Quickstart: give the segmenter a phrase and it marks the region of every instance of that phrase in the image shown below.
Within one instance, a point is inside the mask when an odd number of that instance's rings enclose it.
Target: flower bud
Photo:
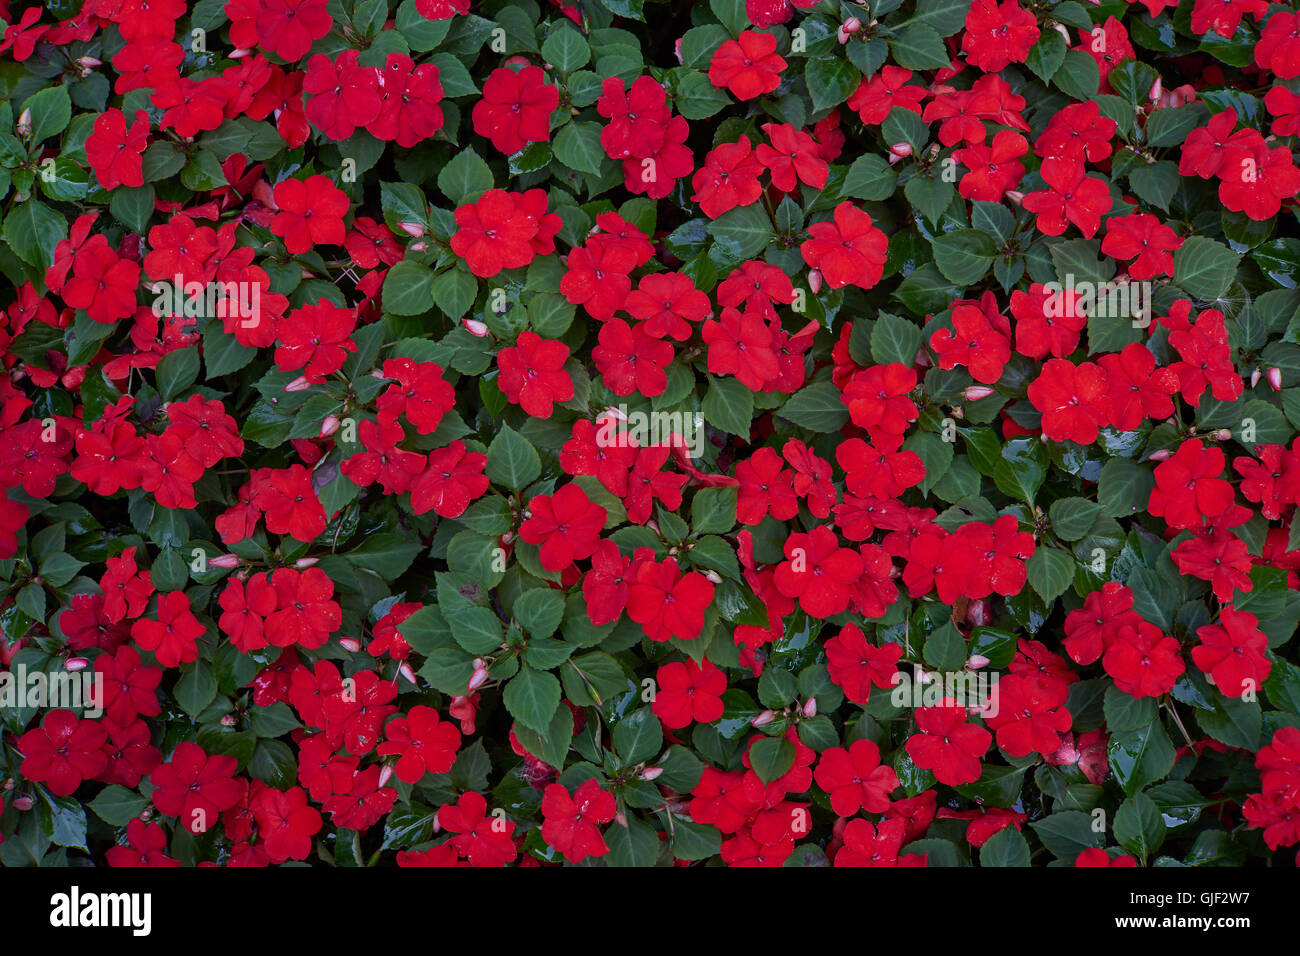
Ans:
[[[223,727],[230,728],[235,727],[237,722],[235,716],[232,714],[226,714],[220,719],[220,723]]]
[[[890,146],[889,151],[890,155],[888,164],[893,165],[912,154],[912,147],[909,143],[901,142]]]
[[[837,28],[837,40],[840,45],[845,45],[849,42],[851,35],[845,31],[845,27],[842,25]]]
[[[1150,460],[1159,462],[1164,461],[1171,457],[1171,453],[1169,449],[1160,449],[1153,452],[1148,456]]]
[[[964,398],[968,401],[978,401],[988,397],[996,392],[992,387],[980,385],[971,385],[966,388],[963,393]]]
[[[476,337],[482,338],[487,336],[489,331],[487,326],[484,322],[466,317],[462,319],[462,323],[468,332]]]
[[[413,684],[417,684],[416,676],[410,664],[404,661],[399,666],[398,671],[406,680]]]
[[[321,438],[327,438],[333,435],[338,429],[340,425],[340,421],[338,417],[334,415],[329,415],[323,420],[319,436]]]
[[[413,238],[419,238],[424,236],[426,230],[424,225],[416,222],[403,221],[398,223],[399,228]]]
[[[1280,368],[1274,367],[1270,367],[1266,373],[1267,380],[1273,391],[1280,391],[1282,388],[1282,378]]]
[[[856,17],[851,17],[843,22],[842,28],[845,33],[852,35],[856,33],[860,30],[862,25],[860,20]]]
[[[381,768],[379,779],[378,783],[379,787],[384,787],[392,777],[393,773],[393,767],[389,764],[385,763]]]
[[[1256,387],[1262,376],[1262,371],[1260,368],[1256,367],[1252,373],[1250,383],[1252,389]]]
[[[311,557],[304,557],[297,560],[294,565],[295,569],[302,570],[314,566],[319,562],[319,558]]]
[[[304,390],[312,386],[305,376],[299,376],[284,387],[282,391],[289,392],[295,392]]]
[[[15,126],[15,133],[21,138],[25,138],[31,135],[33,127],[31,110],[28,108],[22,111]]]
[[[468,690],[473,691],[484,684],[488,678],[488,671],[480,666],[476,666],[468,683]]]
[[[815,698],[810,698],[803,704],[802,713],[805,718],[811,718],[817,716],[817,702]]]
[[[704,572],[704,576],[712,583],[715,585],[719,585],[723,582],[721,576],[716,572],[710,569],[709,569]]]
[[[241,59],[249,56],[253,51],[249,49],[237,49],[226,55],[231,59]]]
[[[66,670],[74,672],[84,670],[90,663],[88,659],[83,657],[71,657],[66,660],[64,665]]]
[[[1228,429],[1219,429],[1214,434],[1215,440],[1223,442],[1224,441],[1228,441],[1232,439],[1232,432]]]
[[[233,554],[224,554],[208,559],[209,566],[227,570],[236,568],[240,560],[238,556]]]
[[[822,277],[819,270],[814,269],[809,272],[808,280],[810,292],[814,295],[818,294],[820,290],[822,282]]]
[[[20,811],[27,811],[33,808],[34,802],[30,796],[25,794],[15,798],[12,802],[13,809]]]
[[[775,713],[770,708],[753,717],[750,723],[755,728],[760,727],[772,722],[775,718]]]
[[[423,252],[427,250],[428,245],[425,241],[421,239],[410,244],[409,249],[414,252]]]
[[[641,778],[648,782],[657,779],[663,772],[663,767],[645,767],[641,774]]]
[[[977,670],[987,666],[990,662],[988,658],[982,655],[974,654],[969,657],[966,665],[968,669]]]
[[[1017,190],[1009,190],[1005,195],[1007,199],[1017,205],[1021,205],[1024,198],[1024,192]]]
[[[340,638],[339,643],[341,647],[351,653],[358,653],[361,649],[361,644],[357,639],[350,637]]]

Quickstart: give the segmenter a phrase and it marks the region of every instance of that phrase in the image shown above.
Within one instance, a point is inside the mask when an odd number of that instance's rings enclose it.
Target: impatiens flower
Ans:
[[[96,777],[105,769],[108,761],[103,749],[108,737],[102,725],[94,720],[80,720],[71,710],[57,709],[46,713],[39,728],[29,730],[16,740],[16,749],[24,757],[19,771],[23,777],[44,785],[53,795],[62,797],[72,795],[84,780]]]
[[[876,827],[869,821],[858,818],[849,821],[844,830],[844,844],[836,853],[833,865],[837,867],[867,867],[924,866],[924,857],[916,854],[898,855],[906,838],[906,824],[900,819],[884,819]]]
[[[1179,175],[1184,176],[1194,175],[1207,179],[1216,176],[1222,168],[1225,160],[1224,146],[1232,136],[1238,122],[1238,116],[1235,110],[1227,109],[1212,116],[1206,126],[1193,129],[1188,135],[1179,156]]]
[[[160,664],[167,669],[197,660],[198,655],[197,640],[206,631],[193,614],[190,599],[184,591],[172,591],[159,597],[157,620],[140,619],[134,622],[131,632],[132,638],[138,646],[147,651],[152,651]]]
[[[763,131],[767,134],[771,145],[765,143],[757,146],[755,150],[756,157],[767,169],[776,188],[786,192],[794,192],[798,183],[802,182],[816,189],[824,188],[829,174],[829,165],[819,157],[815,140],[808,134],[789,124],[775,124],[769,123],[762,126]]]
[[[326,0],[227,0],[224,11],[231,22],[230,39],[235,46],[243,50],[262,49],[275,54],[289,63],[299,60],[307,54],[314,40],[322,38],[330,31],[333,21],[326,9]]]
[[[1148,214],[1135,213],[1124,217],[1113,217],[1107,221],[1107,230],[1101,246],[1103,254],[1122,259],[1134,259],[1128,270],[1130,277],[1137,280],[1151,279],[1159,275],[1171,275],[1174,269],[1172,251],[1181,248],[1184,241],[1156,217]]]
[[[644,323],[631,327],[623,320],[615,318],[601,325],[599,336],[599,344],[592,349],[592,357],[606,386],[618,396],[637,394],[652,397],[662,394],[667,386],[666,368],[673,359],[674,350],[671,344],[652,337],[646,332]]]
[[[445,773],[452,768],[461,740],[461,734],[453,724],[442,720],[434,708],[418,704],[404,717],[398,717],[389,722],[384,729],[386,740],[377,747],[379,756],[399,755],[395,770],[398,779],[413,785],[420,781],[426,773]]]
[[[1173,456],[1158,464],[1154,473],[1156,483],[1150,494],[1149,510],[1152,515],[1164,518],[1171,528],[1182,529],[1199,527],[1205,519],[1212,520],[1222,514],[1232,505],[1234,498],[1232,486],[1222,478],[1226,458],[1219,447],[1205,447],[1199,440],[1188,440],[1181,445]]]
[[[1070,104],[1052,115],[1045,130],[1040,134],[1034,145],[1035,154],[1045,160],[1052,159],[1075,164],[1086,162],[1098,163],[1110,156],[1113,150],[1112,142],[1118,128],[1115,121],[1101,114],[1099,105],[1094,99],[1081,103]]]
[[[299,541],[309,542],[324,531],[326,523],[324,510],[312,486],[310,474],[304,466],[296,464],[284,469],[271,471],[257,484],[251,502],[265,514],[267,530],[274,534],[286,534]]]
[[[417,514],[423,514],[431,510],[444,518],[455,518],[463,514],[471,502],[486,492],[490,482],[484,473],[487,456],[480,452],[468,452],[464,441],[454,440],[445,448],[430,452],[425,470],[413,480],[411,490],[412,509]]]
[[[342,624],[341,606],[332,599],[334,595],[334,582],[318,567],[311,567],[302,572],[289,568],[276,568],[271,575],[271,581],[276,593],[276,609],[266,620],[265,629],[268,641],[277,648],[297,645],[309,650],[320,648]]]
[[[544,142],[549,140],[551,115],[559,106],[559,89],[546,82],[545,72],[539,67],[530,65],[516,71],[506,67],[496,68],[483,83],[482,96],[475,104],[471,116],[475,132],[488,138],[497,149],[508,155],[518,152],[531,142]]]
[[[500,372],[498,383],[501,390],[512,403],[520,405],[531,417],[543,419],[551,418],[554,403],[568,401],[574,397],[573,381],[563,367],[569,357],[569,348],[560,341],[545,340],[529,329],[519,334],[515,345],[502,350],[496,358]]]
[[[1218,172],[1220,178],[1219,197],[1226,209],[1236,212],[1243,212],[1254,221],[1266,221],[1277,214],[1284,200],[1292,200],[1300,189],[1300,170],[1294,165],[1290,149],[1284,146],[1270,147],[1256,130],[1243,130],[1231,137],[1225,145],[1223,163]]]
[[[300,786],[283,791],[268,787],[262,790],[253,798],[251,808],[257,820],[259,837],[264,841],[264,848],[270,861],[277,864],[292,860],[305,860],[312,851],[312,837],[322,829],[323,821],[318,810],[308,804],[307,794]]]
[[[1048,188],[1026,194],[1022,206],[1028,211],[1037,215],[1037,228],[1048,236],[1061,236],[1072,223],[1079,228],[1084,238],[1092,238],[1100,228],[1101,216],[1110,210],[1112,201],[1109,189],[1102,180],[1085,176],[1085,167],[1078,161],[1048,159],[1043,162],[1040,172]]]
[[[575,561],[590,557],[595,550],[607,516],[606,509],[592,502],[577,483],[568,483],[551,495],[538,495],[528,503],[529,516],[519,527],[520,538],[529,544],[540,544],[540,561],[545,570],[554,572],[563,570]]]
[[[1205,533],[1199,530],[1191,537],[1174,548],[1170,555],[1180,573],[1209,582],[1214,595],[1221,602],[1232,601],[1234,591],[1250,592],[1254,587],[1249,575],[1253,563],[1247,544],[1224,526]]]
[[[291,254],[299,254],[311,251],[317,244],[343,245],[346,235],[343,220],[348,211],[350,203],[347,194],[335,186],[328,176],[317,174],[304,180],[287,179],[274,186],[274,200],[279,211],[271,222],[271,231],[284,240],[286,250]]]
[[[669,728],[678,729],[688,726],[693,722],[710,723],[719,719],[723,713],[722,694],[728,689],[725,673],[707,659],[698,664],[689,657],[683,662],[670,662],[659,667],[655,677],[658,688],[652,706],[653,713]]]
[[[541,830],[543,840],[550,846],[562,853],[566,861],[576,864],[589,857],[598,857],[609,853],[609,848],[598,829],[599,825],[613,820],[617,809],[615,798],[594,779],[588,779],[571,794],[561,784],[552,784],[545,789],[541,806],[543,821]]]
[[[959,192],[964,198],[981,201],[1000,202],[1007,191],[1015,188],[1024,176],[1025,166],[1018,160],[1028,153],[1028,141],[1020,134],[1010,130],[1000,130],[994,136],[990,146],[978,143],[955,152],[954,157],[970,171],[958,182]]]
[[[1097,441],[1100,427],[1105,421],[1106,378],[1102,368],[1088,361],[1075,365],[1067,360],[1053,358],[1043,364],[1041,374],[1028,386],[1028,396],[1034,407],[1042,413],[1043,436],[1052,441],[1070,441],[1084,445]]]
[[[869,290],[881,280],[887,251],[887,239],[884,233],[873,225],[871,216],[846,200],[836,205],[832,221],[816,223],[809,227],[809,237],[800,248],[803,259],[811,268],[819,270],[831,288],[837,289],[851,284]]]
[[[379,115],[365,128],[375,137],[409,149],[430,138],[442,128],[444,119],[440,103],[444,93],[437,66],[429,62],[416,66],[411,57],[402,53],[388,53],[383,72]]]
[[[884,66],[871,77],[862,79],[858,88],[847,100],[848,108],[857,112],[862,122],[869,126],[882,124],[893,108],[906,109],[919,115],[923,112],[920,105],[930,93],[924,86],[908,83],[913,76],[912,71],[890,64]]]
[[[1226,697],[1239,697],[1249,691],[1257,692],[1269,675],[1272,666],[1266,655],[1269,640],[1258,627],[1258,620],[1254,614],[1226,607],[1221,611],[1218,624],[1201,626],[1196,632],[1201,644],[1192,648],[1192,660],[1199,669],[1211,677],[1213,683]]]
[[[841,395],[854,424],[866,429],[876,444],[889,444],[891,436],[901,436],[906,432],[909,423],[916,420],[918,409],[909,396],[917,384],[916,372],[910,367],[897,362],[886,365],[877,365],[854,373]]]
[[[932,771],[939,782],[953,787],[978,780],[982,772],[980,760],[992,744],[992,735],[982,727],[966,722],[967,710],[946,700],[941,706],[917,708],[915,716],[918,733],[912,735],[905,744],[906,751],[917,766]]]
[[[210,755],[197,744],[187,741],[178,745],[169,760],[152,773],[150,780],[154,787],[152,801],[160,813],[177,818],[180,825],[195,835],[203,833],[216,824],[221,813],[235,806],[241,795],[241,785],[233,778],[237,768],[236,757],[219,754]]]
[[[736,40],[726,40],[714,53],[708,71],[709,80],[713,86],[727,89],[740,100],[748,100],[772,92],[780,85],[782,72],[786,67],[786,62],[776,51],[777,39],[774,34],[745,29]]]
[[[997,382],[1011,356],[1010,325],[1008,320],[998,312],[991,293],[986,293],[991,309],[965,302],[956,305],[952,312],[953,329],[938,329],[931,335],[929,347],[939,355],[941,369],[951,369],[959,365],[966,366],[975,380],[989,385]]]
[[[743,135],[736,143],[722,143],[707,154],[704,163],[692,178],[694,193],[692,199],[711,220],[737,207],[748,205],[758,200],[762,192],[758,176],[764,168],[752,150],[748,137]]]
[[[706,321],[702,328],[702,337],[707,347],[707,362],[709,371],[716,375],[734,374],[744,386],[754,391],[764,391],[768,383],[780,376],[780,368],[776,348],[776,338],[770,325],[758,315],[748,311],[741,312],[731,308],[724,308],[719,319]]]
[[[1176,638],[1164,635],[1157,626],[1141,620],[1136,626],[1123,625],[1101,659],[1104,669],[1114,680],[1117,688],[1133,697],[1156,697],[1168,692],[1185,669],[1180,646]]]
[[[1079,294],[1072,288],[1049,287],[1033,282],[1028,291],[1013,290],[1010,300],[1010,309],[1016,320],[1015,331],[1015,351],[1027,357],[1039,360],[1050,354],[1058,358],[1067,358],[1077,347],[1088,319],[1079,300]]]
[[[503,270],[527,266],[539,254],[548,254],[554,250],[553,238],[560,228],[559,215],[547,212],[547,194],[542,190],[530,190],[522,195],[495,189],[488,189],[475,203],[459,206],[454,213],[457,229],[450,241],[451,250],[464,259],[471,272],[481,278],[491,278]]]
[[[890,806],[889,794],[899,787],[898,777],[892,767],[882,763],[879,748],[871,740],[856,740],[847,750],[836,746],[821,753],[814,775],[817,783],[829,796],[832,809],[841,816],[852,816],[861,810],[870,813],[884,813]]]
[[[1254,61],[1262,68],[1271,72],[1281,79],[1293,79],[1300,76],[1300,44],[1296,41],[1300,33],[1300,15],[1286,10],[1280,10],[1268,18],[1254,49]]]
[[[690,277],[681,273],[657,273],[643,276],[635,290],[628,292],[623,306],[629,314],[641,321],[646,333],[655,338],[668,337],[680,342],[689,339],[692,331],[691,322],[700,322],[711,314],[712,308],[708,295],[696,288]]]
[[[103,189],[113,189],[118,186],[137,187],[144,185],[142,169],[142,155],[147,144],[150,126],[147,114],[142,110],[136,110],[134,121],[128,129],[125,117],[121,110],[114,108],[100,114],[94,123],[93,132],[85,140],[86,157]]]
[[[996,714],[991,710],[985,717],[986,724],[995,731],[998,746],[1010,756],[1023,757],[1032,752],[1048,755],[1059,750],[1062,735],[1070,729],[1074,717],[1066,707],[1069,686],[1063,682],[1034,677],[1007,675],[996,684]]]
[[[1078,867],[1114,867],[1121,868],[1138,866],[1137,861],[1134,857],[1126,855],[1118,855],[1112,858],[1105,849],[1097,848],[1089,848],[1079,853],[1074,865]]]
[[[361,66],[359,62],[360,52],[354,49],[344,49],[333,61],[323,53],[314,54],[308,61],[306,75],[302,82],[302,91],[309,95],[305,107],[305,118],[333,141],[347,140],[358,128],[364,128],[378,117],[382,103],[379,87],[380,72],[377,68]]]
[[[962,46],[969,62],[983,71],[991,73],[1002,70],[1012,63],[1023,63],[1039,37],[1039,29],[1034,14],[1021,8],[1015,0],[1004,0],[1000,5],[994,0],[974,0],[966,15]]]
[[[708,578],[696,571],[683,573],[676,561],[671,557],[657,563],[648,549],[638,549],[632,569],[627,601],[627,616],[639,624],[652,641],[666,641],[674,636],[687,641],[699,637],[704,627],[704,613],[713,600],[715,588]]]
[[[1137,342],[1128,345],[1119,353],[1111,353],[1100,356],[1098,363],[1105,373],[1107,388],[1106,418],[1109,425],[1124,432],[1137,430],[1147,418],[1159,420],[1167,418],[1175,411],[1171,396],[1178,388],[1177,374],[1169,368],[1156,368],[1156,360],[1145,344]]]
[[[773,579],[779,591],[787,597],[797,599],[802,609],[813,618],[826,618],[846,610],[854,588],[864,569],[863,557],[857,552],[840,546],[833,532],[824,526],[818,526],[810,533],[792,534],[784,543],[785,561],[778,565]]]

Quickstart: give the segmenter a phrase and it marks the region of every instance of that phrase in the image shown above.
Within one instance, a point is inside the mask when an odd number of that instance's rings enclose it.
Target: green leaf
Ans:
[[[770,219],[759,203],[733,208],[708,224],[707,230],[715,239],[718,245],[726,255],[737,262],[755,258],[765,249],[774,237],[774,230]]]
[[[1066,497],[1052,502],[1049,509],[1049,515],[1054,533],[1064,541],[1076,541],[1083,537],[1091,529],[1102,509],[1098,503],[1079,497]]]
[[[1087,849],[1102,846],[1103,836],[1092,829],[1092,819],[1089,814],[1079,811],[1054,812],[1038,821],[1030,823],[1044,846],[1060,860],[1072,864],[1081,852]]]
[[[70,97],[67,86],[59,85],[40,90],[27,98],[17,112],[31,110],[31,125],[30,144],[37,144],[52,136],[57,135],[68,127],[72,114]]]
[[[1068,553],[1056,548],[1045,546],[1040,543],[1026,565],[1029,583],[1038,594],[1049,604],[1066,591],[1073,582],[1075,570],[1074,558]]]
[[[1100,85],[1100,71],[1096,62],[1088,52],[1078,49],[1071,49],[1065,53],[1060,66],[1053,75],[1052,80],[1057,87],[1075,100],[1085,101],[1093,99],[1097,95]]]
[[[385,312],[397,315],[418,315],[430,310],[433,305],[432,287],[435,274],[431,269],[412,260],[403,260],[391,267],[385,277],[382,292],[382,304]]]
[[[1125,517],[1146,511],[1151,491],[1156,484],[1151,470],[1129,460],[1113,458],[1102,467],[1098,483],[1098,500],[1104,514],[1109,517]]]
[[[149,804],[149,799],[136,792],[116,784],[111,784],[103,789],[88,806],[103,820],[113,826],[124,827],[135,817],[139,815]]]
[[[763,783],[766,785],[786,774],[793,766],[796,756],[796,750],[793,744],[783,736],[761,738],[754,743],[749,752],[751,767]]]
[[[921,327],[908,319],[886,312],[880,312],[872,331],[871,341],[872,357],[876,364],[884,365],[898,363],[910,367],[914,364],[923,340],[923,332]]]
[[[595,123],[583,122],[571,122],[563,127],[555,137],[552,147],[555,158],[568,167],[583,172],[595,175],[600,173],[601,165],[606,156],[604,149],[600,142],[601,127]]]
[[[523,725],[540,733],[546,732],[560,704],[561,694],[561,684],[552,673],[535,671],[525,664],[520,669],[519,673],[506,685],[503,695],[503,702],[508,712]]]
[[[68,225],[64,216],[34,198],[16,207],[5,218],[3,229],[3,241],[18,256],[30,265],[47,268],[52,264],[55,246],[68,236]]]
[[[535,588],[525,592],[517,598],[511,610],[514,617],[529,635],[535,638],[548,638],[557,630],[564,615],[564,599],[561,592],[546,588]]]
[[[200,371],[200,361],[197,347],[189,347],[168,352],[159,363],[156,372],[158,389],[164,401],[170,401],[194,383]]]
[[[988,839],[980,850],[979,865],[989,867],[1030,867],[1030,853],[1028,844],[1023,835],[1014,826],[1008,826]]]
[[[1186,239],[1182,247],[1174,252],[1174,284],[1199,300],[1212,301],[1224,296],[1233,282],[1241,256],[1222,244],[1203,236],[1191,236]]]
[[[373,572],[386,581],[393,581],[401,575],[424,548],[420,541],[411,536],[388,533],[382,533],[367,537],[361,545],[344,555],[353,566]]]
[[[1112,734],[1108,747],[1108,757],[1111,768],[1125,794],[1131,795],[1164,778],[1174,766],[1175,751],[1167,733],[1159,720],[1155,720],[1146,726],[1135,730]]]
[[[491,171],[486,162],[471,148],[462,148],[440,171],[437,178],[437,186],[452,202],[458,206],[474,202],[485,192],[493,187],[494,181]]]
[[[1067,49],[1066,40],[1055,29],[1045,29],[1040,32],[1039,38],[1030,51],[1025,64],[1045,83],[1050,81],[1064,61]]]
[[[933,244],[936,264],[942,274],[956,285],[965,286],[973,284],[982,278],[992,266],[997,251],[992,238],[984,232],[972,229],[964,229],[945,234],[935,239]]]
[[[679,80],[674,97],[674,101],[680,114],[690,120],[705,119],[714,115],[731,104],[731,100],[723,90],[714,87],[705,73],[698,71],[690,71]]]
[[[485,473],[491,482],[518,491],[535,481],[541,473],[541,463],[537,452],[529,442],[504,423],[488,448]]]
[[[754,393],[736,378],[719,378],[709,375],[710,384],[701,405],[703,417],[711,425],[747,440],[749,436],[754,407]]]
[[[843,103],[857,88],[862,78],[858,69],[846,61],[837,57],[808,58],[806,63],[804,75],[815,112],[821,112]]]
[[[697,534],[723,534],[733,529],[737,521],[737,489],[733,487],[705,487],[696,492],[691,507],[691,530]]]
[[[829,381],[821,381],[807,386],[795,393],[778,411],[778,415],[807,430],[821,434],[837,432],[848,422],[849,416],[838,389]]]
[[[558,29],[553,30],[542,44],[541,51],[543,58],[564,73],[569,73],[587,64],[590,59],[590,49],[587,41],[577,30],[563,22]]]
[[[1116,813],[1113,826],[1115,837],[1122,846],[1144,863],[1159,847],[1165,838],[1165,827],[1160,810],[1147,794],[1137,793],[1125,800]]]
[[[659,753],[663,740],[660,722],[649,707],[643,707],[622,718],[614,728],[612,738],[613,748],[620,758],[621,766],[626,768],[650,759]]]

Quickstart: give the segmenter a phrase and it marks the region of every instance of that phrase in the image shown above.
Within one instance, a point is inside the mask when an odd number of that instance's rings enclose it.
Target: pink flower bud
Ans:
[[[312,386],[305,376],[299,376],[284,387],[283,391],[288,392],[295,392],[304,390]]]
[[[319,562],[319,558],[311,557],[304,557],[297,560],[294,565],[295,568],[301,570],[314,566]]]
[[[989,602],[983,599],[977,599],[969,602],[967,607],[966,618],[967,623],[973,626],[983,626],[992,623],[992,614]]]
[[[820,290],[822,282],[822,277],[819,270],[814,269],[809,272],[808,280],[810,292],[814,295],[818,294]]]
[[[235,727],[237,722],[235,716],[231,714],[227,714],[222,717],[220,721],[221,725],[228,728],[232,728]]]
[[[890,146],[889,151],[890,155],[888,164],[893,165],[912,154],[912,146],[904,141]]]
[[[860,30],[862,25],[860,20],[856,17],[851,17],[843,22],[842,28],[847,34],[852,35],[856,33]]]
[[[462,319],[463,326],[473,335],[480,338],[487,336],[489,331],[488,327],[484,322],[466,317]]]
[[[1229,441],[1232,437],[1232,432],[1228,429],[1218,429],[1214,435],[1216,441]]]
[[[642,779],[648,781],[653,781],[663,774],[663,767],[645,767],[641,774]]]
[[[1150,460],[1159,462],[1164,461],[1171,457],[1172,453],[1169,449],[1160,449],[1153,452],[1148,456]]]
[[[1007,199],[1017,205],[1021,205],[1024,198],[1024,193],[1017,190],[1010,190],[1005,194]]]
[[[990,662],[988,658],[982,655],[976,654],[970,656],[966,665],[968,669],[977,670],[987,666]]]
[[[1256,367],[1252,373],[1250,383],[1252,389],[1257,386],[1262,376],[1262,370]]]
[[[426,251],[428,248],[428,243],[421,239],[411,243],[409,249],[414,252],[420,253]]]
[[[1270,367],[1266,374],[1267,380],[1273,391],[1280,391],[1282,388],[1282,378],[1280,368],[1274,367]]]
[[[237,555],[231,554],[224,554],[208,559],[209,566],[227,570],[237,568],[240,560]]]
[[[847,33],[843,25],[837,28],[837,40],[840,45],[846,45],[850,39],[850,34]]]
[[[357,639],[349,637],[340,638],[339,645],[352,654],[361,651],[361,644]]]
[[[83,657],[74,657],[66,659],[64,666],[66,670],[74,672],[84,670],[90,663],[88,659]]]
[[[319,436],[321,438],[327,438],[333,435],[338,429],[340,425],[340,421],[338,417],[333,415],[329,415],[323,420]]]
[[[978,401],[992,395],[996,391],[992,387],[980,385],[971,385],[966,388],[963,393],[964,398],[969,401]]]
[[[705,578],[715,585],[719,585],[723,582],[721,576],[716,572],[710,569],[704,572]]]
[[[417,684],[416,675],[408,662],[402,662],[399,666],[398,671],[406,680],[413,684]]]
[[[756,728],[771,723],[775,718],[775,713],[771,709],[767,709],[754,717],[751,721],[751,726]]]
[[[392,777],[393,773],[393,767],[389,764],[385,763],[381,768],[381,770],[378,783],[379,787],[384,787]]]
[[[398,223],[399,228],[413,238],[419,238],[424,236],[426,230],[424,224],[415,222],[403,221]]]
[[[805,718],[811,718],[816,716],[817,712],[817,702],[815,698],[809,698],[803,706],[802,713]]]
[[[683,65],[682,54],[681,52],[682,38],[675,39],[674,48],[674,55],[680,65]]]
[[[15,126],[15,133],[20,137],[25,138],[31,134],[33,127],[31,110],[28,108],[22,111]]]
[[[476,667],[468,683],[468,690],[473,691],[482,686],[488,680],[488,674],[487,670],[480,667]]]
[[[1163,89],[1161,79],[1158,75],[1149,90],[1148,99],[1153,102],[1158,103],[1161,98]]]
[[[32,798],[28,795],[22,795],[12,800],[12,805],[15,810],[22,811],[27,811],[32,809],[34,802]]]
[[[102,61],[90,56],[82,56],[77,61],[78,65],[84,69],[87,70],[93,69],[102,65]]]
[[[249,49],[237,49],[228,54],[228,57],[232,59],[241,59],[250,55],[252,51]]]

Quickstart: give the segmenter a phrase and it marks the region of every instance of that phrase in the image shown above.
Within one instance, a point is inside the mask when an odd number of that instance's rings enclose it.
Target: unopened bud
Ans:
[[[235,727],[237,722],[235,716],[231,714],[225,714],[220,720],[220,724],[224,727],[231,728]]]
[[[889,151],[890,155],[889,164],[893,165],[905,158],[909,157],[913,152],[912,147],[909,143],[901,142],[890,146]]]
[[[1215,440],[1223,442],[1231,440],[1232,436],[1231,430],[1227,429],[1219,429],[1214,434]]]
[[[477,337],[482,338],[488,335],[489,330],[486,324],[482,321],[463,317],[462,322],[467,331],[471,334]]]
[[[763,726],[772,722],[775,718],[774,710],[768,709],[753,717],[750,723],[755,728]]]
[[[208,559],[209,566],[221,569],[233,569],[237,567],[240,560],[238,556],[233,554],[224,554]]]
[[[66,670],[74,672],[84,670],[90,663],[88,659],[83,657],[71,657],[66,660],[64,665]]]
[[[294,392],[304,390],[312,386],[305,376],[299,376],[284,387],[282,391],[289,392]]]
[[[663,767],[645,767],[641,774],[641,778],[646,781],[653,781],[663,774]]]
[[[1158,102],[1162,94],[1162,83],[1161,79],[1158,75],[1151,87],[1148,95],[1148,99],[1153,102]]]
[[[1263,374],[1260,368],[1256,367],[1252,373],[1250,383],[1252,389],[1257,386]]]
[[[862,25],[860,20],[856,17],[851,17],[843,22],[842,28],[846,34],[852,35],[856,33],[860,30]]]
[[[977,670],[987,666],[991,661],[983,655],[975,654],[969,657],[966,665],[968,669]]]
[[[313,557],[304,557],[295,561],[294,568],[301,570],[315,566],[319,562],[319,558]]]
[[[19,137],[24,138],[28,137],[32,132],[33,127],[32,122],[32,115],[30,107],[22,111],[15,126],[15,132]]]
[[[995,393],[995,389],[991,387],[982,385],[971,385],[964,389],[963,396],[967,401],[978,401],[988,397]]]
[[[813,295],[817,295],[820,290],[822,282],[822,276],[819,270],[814,269],[809,272],[808,278],[809,290]]]
[[[341,647],[351,653],[358,653],[361,649],[361,644],[357,639],[350,637],[345,637],[338,640]]]
[[[385,787],[393,775],[393,767],[389,764],[384,764],[381,768],[378,784],[379,787]]]
[[[721,576],[715,571],[709,569],[704,572],[704,576],[712,583],[715,585],[719,585],[723,582]]]
[[[1282,388],[1282,378],[1280,368],[1274,367],[1270,367],[1266,373],[1267,380],[1271,388],[1275,391],[1280,391]]]
[[[411,243],[409,247],[411,251],[419,253],[427,250],[428,246],[427,242],[422,239]]]
[[[817,702],[815,698],[809,698],[804,704],[802,710],[802,715],[806,718],[811,718],[817,716]]]
[[[1160,449],[1153,452],[1148,456],[1150,460],[1157,461],[1164,461],[1171,457],[1171,453],[1169,449]]]
[[[413,222],[403,221],[398,223],[399,228],[413,238],[418,238],[423,236],[426,230],[424,224]]]
[[[12,800],[12,805],[15,810],[22,811],[27,811],[32,809],[34,802],[32,798],[28,795],[22,795]]]
[[[467,686],[468,691],[473,691],[482,686],[488,680],[488,673],[486,669],[480,667],[476,667],[473,672]]]
[[[240,59],[245,58],[252,53],[252,49],[237,49],[226,55],[231,59]]]
[[[1008,190],[1005,195],[1008,200],[1017,205],[1021,205],[1024,198],[1024,192],[1017,190]]]
[[[340,421],[338,417],[333,415],[329,415],[323,420],[319,436],[321,438],[327,438],[334,434],[338,429],[340,425]]]

